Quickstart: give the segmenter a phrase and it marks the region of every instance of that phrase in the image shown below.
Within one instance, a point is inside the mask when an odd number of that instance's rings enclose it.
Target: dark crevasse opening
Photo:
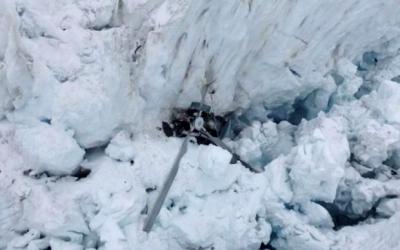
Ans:
[[[400,75],[397,76],[392,78],[391,81],[393,81],[399,83],[400,83]]]
[[[371,70],[373,70],[379,65],[380,59],[380,54],[374,51],[366,51],[362,56],[362,57],[361,61],[357,63],[357,75],[358,75],[363,79],[363,83],[359,89],[354,95],[355,98],[359,99],[363,96],[369,94],[373,89],[374,91],[374,82],[371,78],[370,80],[368,74]]]
[[[320,111],[327,111],[328,107],[328,101],[324,98],[320,98],[324,94],[323,90],[317,89],[308,94],[305,98],[297,98],[292,105],[284,105],[275,109],[271,110],[269,114],[268,113],[268,118],[272,119],[274,122],[278,123],[282,121],[287,121],[293,125],[299,125],[303,119],[308,120],[315,119]]]

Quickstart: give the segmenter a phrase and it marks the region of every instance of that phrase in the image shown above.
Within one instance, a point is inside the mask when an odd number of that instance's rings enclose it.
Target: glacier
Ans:
[[[0,2],[0,249],[110,250],[127,249],[383,249],[400,249],[400,169],[400,20],[398,0],[279,0],[74,0],[5,0]],[[245,160],[264,171],[260,173],[252,173],[239,162],[232,165],[230,152],[216,146],[190,143],[170,192],[150,234],[142,230],[143,224],[182,143],[182,138],[166,137],[160,129],[161,122],[168,120],[174,108],[187,108],[192,101],[201,101],[202,91],[207,84],[205,100],[214,113],[232,121],[232,130],[223,140]]]

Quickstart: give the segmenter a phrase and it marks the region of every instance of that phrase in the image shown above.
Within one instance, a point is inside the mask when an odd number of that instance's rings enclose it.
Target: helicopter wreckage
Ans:
[[[216,115],[211,111],[211,107],[203,102],[192,102],[188,109],[180,109],[176,108],[173,110],[170,122],[162,122],[162,130],[167,137],[175,136],[176,137],[184,138],[184,140],[167,177],[154,204],[149,213],[144,225],[143,230],[146,232],[150,232],[155,221],[167,196],[169,191],[178,172],[181,159],[186,153],[189,141],[192,139],[198,144],[204,144],[206,145],[213,144],[226,150],[232,154],[231,164],[239,162],[251,171],[257,173],[262,172],[262,169],[256,168],[252,166],[235,153],[233,149],[223,142],[222,138],[229,132],[231,125],[231,120],[227,119],[222,116]]]

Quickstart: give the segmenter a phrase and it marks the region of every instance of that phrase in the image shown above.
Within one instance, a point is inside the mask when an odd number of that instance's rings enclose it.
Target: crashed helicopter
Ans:
[[[197,144],[204,144],[206,145],[213,144],[226,150],[232,154],[231,164],[239,162],[251,171],[259,174],[262,170],[252,166],[245,161],[237,154],[225,143],[222,140],[230,125],[230,121],[228,121],[223,117],[213,113],[210,106],[204,103],[204,96],[207,91],[206,89],[203,93],[201,102],[192,102],[188,109],[174,109],[172,115],[170,123],[166,122],[162,122],[162,129],[167,138],[172,136],[185,138],[172,167],[154,204],[145,222],[143,229],[146,232],[150,232],[170,189],[179,169],[179,165],[182,158],[186,152],[190,138],[195,138]]]

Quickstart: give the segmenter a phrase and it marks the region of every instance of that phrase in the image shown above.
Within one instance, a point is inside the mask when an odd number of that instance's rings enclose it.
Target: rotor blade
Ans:
[[[188,145],[189,137],[188,135],[184,140],[173,165],[155,202],[153,208],[152,208],[143,228],[144,232],[150,232],[155,221],[159,213],[168,193],[176,176],[179,169],[180,162],[183,156],[186,153]]]
[[[258,173],[262,172],[262,170],[254,167],[249,164],[240,158],[240,156],[235,153],[232,149],[219,138],[213,136],[206,131],[202,129],[201,133],[205,136],[212,142],[216,145],[228,151],[229,152],[241,162],[243,166],[244,166],[252,171],[256,173]]]
[[[221,140],[218,138],[214,137],[207,132],[208,131],[203,130],[201,131],[200,132],[200,133],[207,137],[209,140],[218,146],[228,151],[232,154],[234,153],[232,149]]]
[[[209,85],[207,84],[203,86],[201,90],[201,104],[204,105],[205,103],[205,96],[206,96]]]
[[[215,73],[212,67],[211,66],[210,64],[205,71],[204,77],[205,77],[206,84],[208,85],[212,84],[215,80]]]

